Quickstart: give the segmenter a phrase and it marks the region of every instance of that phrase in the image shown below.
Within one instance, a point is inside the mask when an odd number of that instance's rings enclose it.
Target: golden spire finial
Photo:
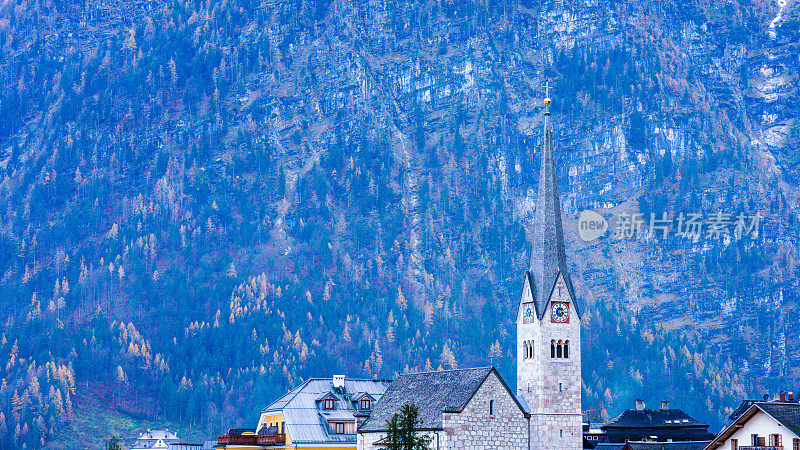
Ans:
[[[549,79],[546,79],[544,86],[541,88],[545,89],[546,97],[544,101],[545,106],[549,106],[551,103],[551,99],[549,94],[549,90],[554,88],[553,87],[549,85]]]

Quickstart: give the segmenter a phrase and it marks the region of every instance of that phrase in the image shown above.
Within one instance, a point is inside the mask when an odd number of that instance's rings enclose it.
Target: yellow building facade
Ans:
[[[306,381],[263,409],[255,428],[251,429],[230,429],[227,434],[219,436],[216,448],[225,449],[256,450],[273,449],[356,449],[356,434],[358,425],[369,415],[375,402],[383,395],[391,380],[350,379],[336,374],[333,378],[314,378]]]

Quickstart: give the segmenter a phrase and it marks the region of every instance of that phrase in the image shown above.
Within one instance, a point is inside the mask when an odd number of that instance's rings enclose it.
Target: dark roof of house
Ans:
[[[684,442],[628,442],[624,448],[626,450],[703,450],[711,441],[686,441]]]
[[[796,403],[764,402],[760,402],[756,404],[761,409],[794,433],[800,436],[800,404]]]
[[[709,425],[703,423],[691,417],[680,409],[646,409],[640,410],[632,409],[628,409],[611,421],[601,426],[602,430],[617,429],[640,428],[708,428]]]
[[[594,447],[595,449],[596,450],[622,450],[624,449],[626,444],[624,443],[599,443]]]
[[[549,110],[546,110],[544,118],[544,138],[534,221],[532,232],[531,258],[527,281],[533,285],[532,293],[538,318],[542,319],[547,308],[547,304],[560,272],[564,277],[565,283],[575,306],[576,315],[580,316],[573,288],[567,267],[559,193],[557,179],[557,170],[554,155],[552,130]]]
[[[800,436],[800,403],[790,402],[756,402],[746,401],[740,406],[740,410],[747,402],[749,406],[742,412],[716,436],[708,448],[711,449],[720,447],[726,440],[759,411],[763,412],[770,416],[795,434]]]
[[[385,431],[387,422],[406,404],[413,404],[419,408],[420,430],[431,430],[442,429],[442,414],[446,412],[460,413],[489,375],[494,373],[520,408],[521,413],[526,413],[502,378],[493,367],[483,367],[432,372],[400,374],[374,406],[371,415],[359,428],[359,432],[368,432]]]

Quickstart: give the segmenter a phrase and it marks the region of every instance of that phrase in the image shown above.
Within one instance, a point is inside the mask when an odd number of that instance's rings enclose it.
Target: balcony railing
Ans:
[[[241,435],[231,435],[227,434],[218,436],[218,444],[243,445],[251,445],[270,446],[285,445],[286,438],[284,434],[277,434],[257,435],[253,434]]]
[[[782,446],[739,446],[738,449],[741,450],[782,450],[785,448]]]

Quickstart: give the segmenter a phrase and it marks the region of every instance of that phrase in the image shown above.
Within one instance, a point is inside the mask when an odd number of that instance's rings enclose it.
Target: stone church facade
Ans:
[[[529,414],[493,367],[477,368],[400,375],[386,392],[369,417],[359,428],[357,446],[358,450],[377,450],[385,447],[386,421],[406,403],[413,403],[419,407],[422,422],[418,432],[430,438],[429,448],[486,450],[493,449],[529,449]]]
[[[581,401],[581,318],[567,266],[551,126],[548,96],[545,100],[544,132],[535,221],[531,228],[532,244],[530,268],[526,271],[516,319],[517,335],[517,391],[512,393],[494,368],[465,369],[417,374],[402,374],[391,384],[368,418],[358,429],[358,450],[383,449],[387,421],[405,404],[412,403],[419,407],[422,421],[417,431],[431,437],[431,449],[549,449],[570,450],[583,448]]]

